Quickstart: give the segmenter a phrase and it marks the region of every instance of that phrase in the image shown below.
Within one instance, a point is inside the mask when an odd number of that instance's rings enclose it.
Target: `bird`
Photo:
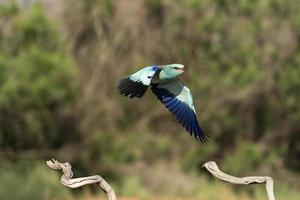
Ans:
[[[150,86],[153,93],[162,104],[176,117],[178,122],[183,126],[190,135],[204,143],[208,143],[208,137],[202,129],[199,124],[197,119],[195,107],[194,107],[192,95],[189,88],[182,83],[179,79],[180,75],[182,75],[187,68],[182,64],[176,64],[154,65],[144,67],[136,72],[120,80],[117,87],[118,90],[121,95],[131,98],[141,98],[146,92]]]

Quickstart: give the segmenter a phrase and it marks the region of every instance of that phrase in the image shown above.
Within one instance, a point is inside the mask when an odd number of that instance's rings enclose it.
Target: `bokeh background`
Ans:
[[[76,176],[100,174],[113,186],[119,198],[134,199],[218,199],[235,200],[266,199],[264,186],[233,186],[211,178],[200,166],[206,161],[215,160],[224,171],[237,176],[254,175],[269,175],[275,179],[275,194],[278,199],[297,200],[300,194],[300,0],[184,0],[180,1],[166,0],[0,0],[0,199],[20,200],[85,199],[93,200],[106,197],[94,186],[73,190],[60,186],[59,180],[60,174],[47,168],[44,162],[53,157],[61,161],[71,161]],[[188,135],[175,119],[149,91],[143,99],[131,100],[118,95],[116,88],[117,81],[145,65],[182,63],[190,67],[182,78],[193,93],[196,109],[202,126],[210,137],[210,144],[203,145]]]

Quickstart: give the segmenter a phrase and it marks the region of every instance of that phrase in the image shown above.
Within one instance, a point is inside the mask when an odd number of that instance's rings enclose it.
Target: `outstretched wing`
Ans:
[[[118,85],[118,89],[121,95],[128,96],[131,98],[136,97],[142,97],[145,93],[147,89],[151,82],[151,80],[155,74],[158,69],[158,67],[154,66],[148,66],[125,78],[120,81]]]
[[[152,85],[151,89],[160,101],[164,104],[167,109],[175,115],[177,119],[182,125],[191,135],[197,139],[201,140],[201,142],[206,143],[208,140],[208,138],[204,132],[200,127],[197,119],[195,109],[193,103],[192,95],[190,91],[187,87],[177,80],[165,83]]]

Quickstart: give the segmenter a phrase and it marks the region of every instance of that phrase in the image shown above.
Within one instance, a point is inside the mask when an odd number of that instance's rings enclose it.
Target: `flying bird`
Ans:
[[[137,97],[138,98],[142,97],[150,86],[152,91],[156,97],[160,100],[169,111],[175,115],[179,123],[194,137],[204,143],[208,142],[208,137],[200,127],[196,115],[195,107],[194,106],[191,92],[184,84],[179,81],[179,76],[183,73],[186,68],[183,64],[168,64],[166,65],[154,65],[145,67],[141,69],[135,73],[121,80],[118,85],[118,89],[121,94],[128,97],[133,98]]]

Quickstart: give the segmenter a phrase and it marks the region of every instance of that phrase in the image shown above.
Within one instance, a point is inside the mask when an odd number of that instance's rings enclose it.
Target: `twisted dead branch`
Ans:
[[[114,192],[110,185],[99,175],[85,177],[77,178],[71,178],[73,177],[73,173],[71,167],[71,166],[68,162],[62,163],[61,163],[56,160],[53,159],[46,162],[46,164],[51,168],[57,170],[62,170],[63,174],[61,178],[61,184],[70,188],[77,188],[85,185],[92,184],[98,184],[102,190],[106,193],[108,200],[116,200],[116,197]]]
[[[63,174],[61,178],[61,183],[65,186],[72,188],[77,188],[89,184],[98,184],[102,190],[106,193],[108,200],[117,200],[114,192],[110,185],[99,175],[85,177],[79,178],[72,178],[73,174],[71,166],[68,162],[61,163],[53,159],[46,162],[49,167],[56,170],[62,170]],[[202,167],[205,167],[212,175],[218,179],[234,184],[248,185],[249,184],[261,184],[266,183],[266,188],[269,200],[275,200],[273,189],[273,180],[271,177],[263,176],[252,176],[239,178],[224,173],[224,172],[220,171],[215,161],[210,161],[205,163]]]
[[[275,200],[273,189],[273,180],[271,177],[265,176],[254,176],[244,177],[240,178],[229,175],[224,173],[225,172],[220,171],[216,163],[217,162],[211,161],[207,162],[201,167],[205,167],[212,175],[218,179],[234,184],[246,185],[253,184],[261,184],[265,183],[268,197],[269,200]]]

